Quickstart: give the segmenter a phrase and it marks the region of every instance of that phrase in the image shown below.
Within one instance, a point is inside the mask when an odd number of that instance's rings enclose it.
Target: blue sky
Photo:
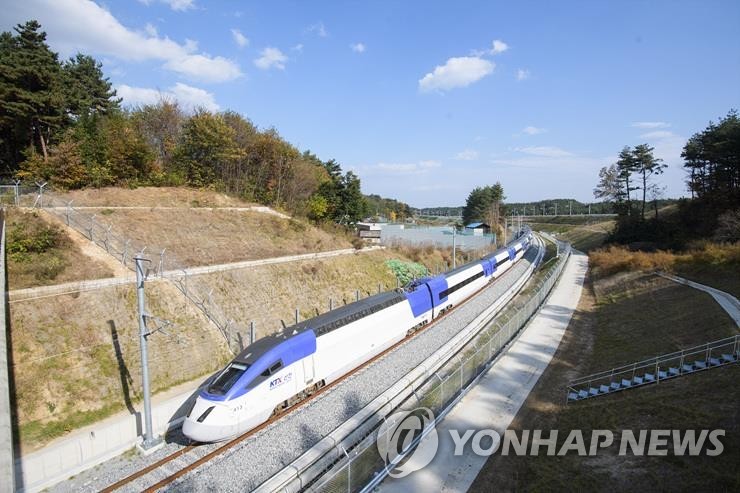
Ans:
[[[0,0],[0,27],[4,30],[35,17],[47,31],[49,45],[66,57],[80,50],[97,58],[127,104],[154,102],[160,93],[179,100],[184,106],[237,110],[262,128],[273,126],[290,142],[325,159],[334,158],[361,177],[364,191],[402,200],[416,206],[461,205],[473,187],[501,181],[510,202],[570,196],[588,202],[600,167],[613,162],[622,146],[648,142],[670,166],[661,179],[668,197],[686,195],[679,151],[689,136],[740,105],[740,1],[419,2],[381,1],[313,2],[253,2],[186,0],[129,0],[98,2],[87,0]]]

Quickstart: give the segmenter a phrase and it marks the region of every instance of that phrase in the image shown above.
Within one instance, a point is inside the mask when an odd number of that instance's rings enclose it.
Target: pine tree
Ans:
[[[48,156],[48,146],[56,131],[63,127],[68,119],[65,113],[65,99],[62,89],[61,70],[56,53],[52,52],[46,43],[46,35],[37,21],[31,21],[15,27],[16,37],[9,33],[3,33],[0,42],[0,119],[6,155],[11,158],[14,167],[20,161],[21,153],[26,146],[30,146],[31,151],[40,150],[46,160]]]
[[[642,196],[641,219],[645,220],[646,199],[649,186],[648,182],[651,176],[662,174],[667,165],[660,158],[655,158],[653,154],[654,148],[646,144],[640,144],[635,147],[633,151],[633,162],[637,173],[641,175],[642,185]]]

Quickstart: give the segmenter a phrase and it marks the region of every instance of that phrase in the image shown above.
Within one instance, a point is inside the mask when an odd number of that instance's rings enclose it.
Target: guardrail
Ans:
[[[656,384],[662,381],[680,376],[734,363],[740,362],[740,334],[731,337],[709,342],[698,346],[658,356],[583,377],[573,381],[566,388],[566,402],[577,401],[651,384]]]

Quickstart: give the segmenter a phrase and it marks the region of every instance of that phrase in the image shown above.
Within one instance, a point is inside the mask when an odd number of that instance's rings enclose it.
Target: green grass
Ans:
[[[64,435],[71,431],[91,424],[100,420],[104,419],[117,412],[121,411],[124,407],[122,403],[109,404],[99,409],[88,411],[76,411],[66,415],[65,419],[46,422],[33,421],[21,424],[19,433],[22,446],[27,446],[31,444],[46,443],[54,439]]]
[[[729,265],[695,264],[680,264],[675,270],[677,275],[709,286],[727,292],[740,299],[740,270],[737,266]]]

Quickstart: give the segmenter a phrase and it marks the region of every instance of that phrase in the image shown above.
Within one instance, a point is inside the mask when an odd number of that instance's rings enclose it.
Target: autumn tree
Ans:
[[[240,158],[242,152],[234,141],[235,131],[227,125],[222,116],[205,111],[199,111],[187,120],[183,127],[182,134],[173,158],[177,172],[182,176],[187,184],[198,187],[213,185],[224,170],[230,167],[232,162]]]

